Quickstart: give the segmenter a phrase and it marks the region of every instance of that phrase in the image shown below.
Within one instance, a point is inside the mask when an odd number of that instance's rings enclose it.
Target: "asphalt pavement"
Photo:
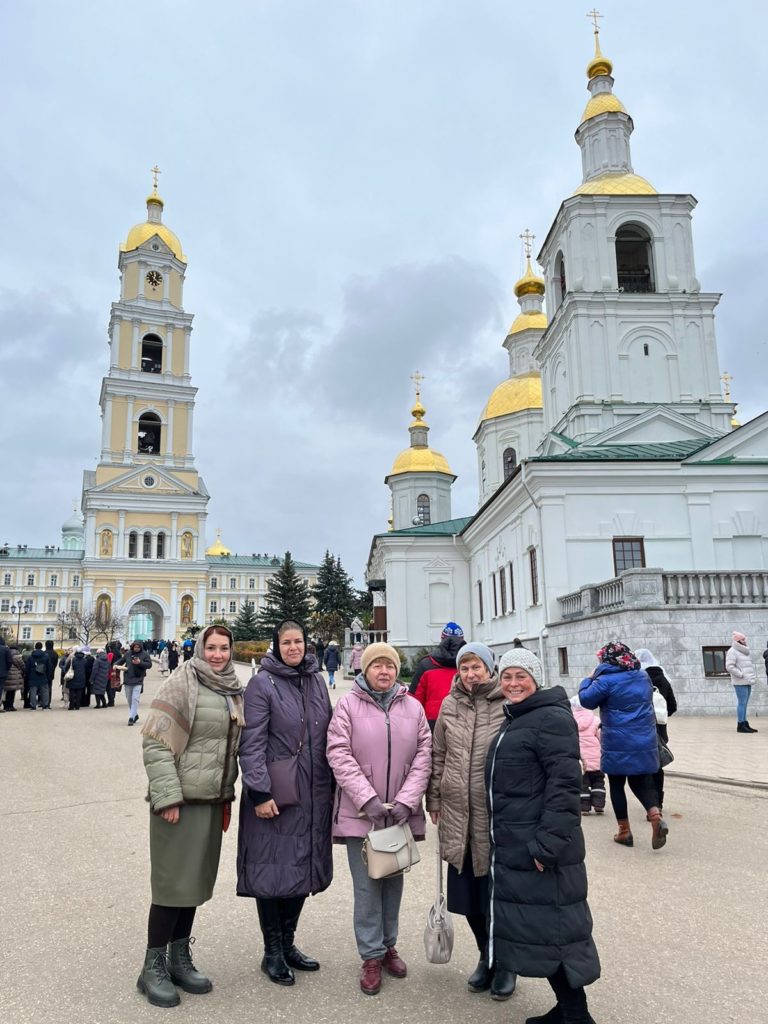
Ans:
[[[320,973],[299,975],[293,989],[275,987],[259,970],[262,949],[254,902],[235,896],[237,814],[224,840],[220,875],[213,900],[197,911],[195,960],[214,979],[214,991],[205,996],[182,995],[182,1005],[170,1011],[152,1007],[134,989],[145,946],[146,915],[149,902],[148,815],[139,728],[127,726],[127,707],[120,695],[116,709],[69,712],[56,700],[54,710],[0,715],[0,771],[3,777],[0,906],[0,1024],[125,1024],[166,1018],[194,1022],[322,1024],[329,1021],[357,1024],[518,1022],[548,1009],[553,1000],[545,980],[521,979],[513,999],[501,1004],[465,988],[477,958],[467,923],[457,918],[454,955],[448,965],[429,965],[421,939],[434,885],[435,830],[430,827],[420,863],[406,878],[398,948],[410,967],[406,980],[386,978],[380,996],[367,999],[358,990],[359,963],[353,938],[351,888],[344,849],[337,847],[335,881],[328,891],[308,901],[297,935],[299,946],[322,961]],[[685,719],[677,715],[668,725],[676,762],[668,773],[666,814],[671,830],[666,848],[654,853],[639,804],[630,807],[637,844],[630,850],[612,843],[612,815],[584,818],[592,910],[604,976],[587,991],[596,1024],[701,1024],[766,1020],[768,964],[765,951],[768,722],[755,737],[737,735],[732,718]],[[161,679],[153,670],[143,700],[146,706]],[[333,698],[351,685],[342,680]]]

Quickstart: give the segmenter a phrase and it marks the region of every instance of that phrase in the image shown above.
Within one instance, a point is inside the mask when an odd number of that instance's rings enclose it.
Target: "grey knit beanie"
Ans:
[[[493,653],[486,645],[478,642],[471,642],[463,646],[457,654],[457,668],[462,660],[469,655],[473,655],[482,661],[486,666],[490,674],[493,674],[495,667],[495,661]]]
[[[542,665],[536,655],[524,648],[515,648],[506,652],[501,658],[499,664],[499,676],[507,667],[518,667],[524,669],[533,679],[538,689],[544,686]]]

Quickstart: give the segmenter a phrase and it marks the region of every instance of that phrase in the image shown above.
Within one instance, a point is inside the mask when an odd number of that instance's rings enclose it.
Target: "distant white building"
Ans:
[[[613,92],[612,63],[601,54],[596,34],[596,53],[587,70],[590,97],[575,136],[582,155],[582,183],[560,206],[539,255],[543,278],[529,264],[514,289],[521,308],[503,343],[509,358],[509,375],[492,391],[475,431],[480,509],[472,516],[452,519],[450,492],[455,478],[445,458],[429,448],[423,407],[417,399],[409,449],[399,456],[386,479],[394,497],[391,530],[373,538],[366,576],[375,598],[377,628],[387,629],[390,641],[411,651],[436,643],[445,620],[458,620],[466,634],[501,651],[516,637],[541,651],[550,680],[574,683],[594,668],[594,653],[609,637],[651,648],[670,673],[683,709],[714,713],[734,705],[722,658],[734,628],[746,632],[757,660],[768,639],[768,413],[738,427],[729,393],[722,394],[713,318],[719,294],[702,292],[696,276],[691,226],[695,199],[689,194],[662,194],[634,172],[629,151],[633,121]],[[753,693],[753,706],[768,710],[768,688]]]

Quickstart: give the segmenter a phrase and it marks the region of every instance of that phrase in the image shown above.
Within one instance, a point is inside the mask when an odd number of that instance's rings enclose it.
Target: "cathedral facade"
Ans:
[[[147,219],[131,228],[119,252],[120,296],[112,305],[109,326],[109,366],[101,388],[101,449],[96,468],[84,472],[81,506],[63,525],[60,544],[41,548],[5,544],[0,550],[0,620],[24,642],[51,639],[62,645],[68,638],[66,615],[94,612],[102,621],[115,617],[125,621],[124,640],[180,636],[191,623],[204,624],[215,618],[233,619],[246,600],[258,611],[265,601],[268,580],[280,566],[280,558],[266,554],[236,555],[218,537],[213,546],[206,548],[205,535],[209,494],[195,464],[193,449],[195,389],[190,377],[190,348],[193,317],[182,308],[187,261],[178,237],[163,223],[163,204],[156,185],[147,200]],[[317,565],[296,562],[298,573],[311,584],[316,580]]]
[[[630,148],[633,121],[613,90],[612,66],[595,37],[595,55],[587,66],[588,100],[575,136],[582,158],[582,181],[561,204],[537,257],[544,275],[533,273],[529,233],[525,232],[527,269],[514,288],[521,309],[503,342],[509,360],[507,377],[493,390],[480,416],[473,439],[477,450],[479,509],[471,516],[453,518],[450,492],[454,477],[444,456],[429,447],[421,402],[414,409],[410,447],[398,457],[386,479],[393,498],[390,531],[374,536],[367,569],[379,629],[386,628],[390,641],[411,651],[435,644],[447,619],[462,623],[466,635],[503,652],[516,637],[540,652],[551,681],[574,682],[593,670],[595,651],[611,637],[652,649],[680,690],[683,709],[714,713],[734,703],[723,659],[734,629],[745,632],[760,654],[768,631],[768,412],[739,427],[729,394],[722,393],[713,315],[720,295],[702,292],[695,270],[691,194],[663,194],[633,170]],[[757,699],[768,709],[764,686]]]

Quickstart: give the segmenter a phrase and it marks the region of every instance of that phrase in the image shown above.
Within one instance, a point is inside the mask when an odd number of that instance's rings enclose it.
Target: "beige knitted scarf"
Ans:
[[[141,731],[142,735],[150,737],[164,744],[178,760],[188,743],[195,715],[199,684],[224,697],[227,702],[230,718],[239,727],[233,731],[237,737],[245,723],[243,707],[243,688],[238,679],[231,659],[221,672],[216,673],[203,658],[202,633],[196,643],[193,656],[189,661],[181,663],[161,686],[156,696],[151,703],[148,715]]]

